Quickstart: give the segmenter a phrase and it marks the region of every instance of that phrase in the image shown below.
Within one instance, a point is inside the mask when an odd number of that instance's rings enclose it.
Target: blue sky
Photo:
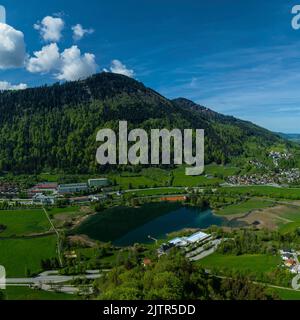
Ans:
[[[300,133],[299,123],[300,117],[300,30],[294,30],[291,26],[292,15],[291,10],[298,1],[278,0],[269,1],[247,0],[129,0],[45,1],[29,0],[25,2],[14,0],[0,0],[0,4],[6,7],[7,15],[6,23],[13,28],[12,35],[18,37],[17,31],[23,32],[26,55],[24,64],[14,61],[9,68],[3,62],[1,68],[1,43],[0,47],[0,81],[14,85],[25,84],[30,87],[59,81],[70,80],[104,69],[127,74],[136,78],[169,98],[185,97],[220,112],[249,120],[274,131]],[[80,23],[81,33],[75,40],[72,28]],[[34,52],[44,53],[42,60],[37,58]],[[45,27],[53,27],[51,35]],[[50,16],[52,20],[42,20]],[[47,68],[43,59],[47,59]]]

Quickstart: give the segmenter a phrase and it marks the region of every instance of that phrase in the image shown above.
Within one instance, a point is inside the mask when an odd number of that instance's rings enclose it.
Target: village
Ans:
[[[264,173],[255,173],[240,175],[234,175],[227,178],[226,182],[231,185],[273,185],[271,186],[281,185],[296,184],[300,182],[300,172],[299,168],[294,168],[288,169],[280,168],[280,160],[288,160],[292,158],[292,154],[285,152],[272,151],[267,155],[272,161],[275,168],[273,170],[266,164],[260,161],[256,160],[250,160],[249,164],[253,166],[259,170],[263,170]]]
[[[233,185],[277,185],[292,184],[299,183],[300,179],[300,171],[297,167],[292,169],[288,170],[279,169],[278,173],[274,172],[267,173],[263,174],[239,175],[231,176],[226,179],[227,183]]]
[[[105,191],[112,183],[106,178],[99,178],[97,179],[90,179],[85,183],[81,183],[59,184],[55,182],[45,182],[39,183],[26,190],[21,190],[17,185],[10,183],[4,183],[0,184],[0,195],[1,199],[16,202],[21,205],[53,205],[60,199],[67,198],[72,203],[79,203],[99,201],[105,197],[105,194],[95,194],[101,191]],[[18,197],[21,191],[25,194],[22,198]]]

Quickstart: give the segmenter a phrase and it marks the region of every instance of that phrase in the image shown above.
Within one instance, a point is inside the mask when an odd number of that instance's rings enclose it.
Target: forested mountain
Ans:
[[[197,128],[206,130],[206,162],[212,162],[225,163],[235,156],[243,155],[247,150],[246,146],[250,143],[262,148],[284,141],[281,137],[250,123],[216,113],[185,99],[169,100],[138,82],[125,76],[108,73],[100,73],[85,80],[29,89],[22,91],[7,91],[0,93],[0,171],[10,171],[26,173],[39,172],[43,170],[71,172],[76,173],[96,172],[102,169],[95,162],[96,149],[99,145],[96,141],[96,134],[99,129],[109,127],[117,130],[119,120],[127,120],[129,124],[129,129],[139,127],[148,130],[152,128]]]

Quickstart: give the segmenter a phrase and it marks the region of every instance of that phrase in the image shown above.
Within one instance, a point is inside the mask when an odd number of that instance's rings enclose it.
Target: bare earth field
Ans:
[[[275,230],[283,228],[289,225],[297,226],[298,222],[300,224],[300,216],[299,201],[297,201],[297,204],[292,204],[292,203],[284,205],[285,204],[280,204],[273,207],[266,208],[264,209],[254,210],[250,212],[245,215],[237,216],[235,215],[231,216],[227,216],[230,220],[235,219],[238,221],[242,221],[247,223],[250,225],[255,224],[259,229],[266,228],[271,230]]]

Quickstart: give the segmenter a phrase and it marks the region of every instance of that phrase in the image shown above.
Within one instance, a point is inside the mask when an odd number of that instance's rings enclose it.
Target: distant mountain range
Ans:
[[[290,134],[280,133],[276,133],[280,136],[285,139],[298,143],[300,143],[300,134]]]
[[[276,134],[249,122],[240,120],[230,116],[222,115],[184,98],[170,100],[135,80],[125,76],[108,73],[101,73],[82,81],[71,82],[18,91],[7,91],[0,93],[0,171],[11,171],[19,173],[35,173],[43,170],[79,173],[98,172],[108,168],[100,168],[95,161],[96,148],[100,145],[95,142],[96,133],[99,129],[108,127],[117,130],[119,120],[127,120],[130,128],[143,128],[147,130],[154,128],[184,128],[204,129],[206,134],[205,153],[206,162],[226,163],[239,156],[255,156],[265,152],[270,146],[280,143],[291,145],[282,135]]]

